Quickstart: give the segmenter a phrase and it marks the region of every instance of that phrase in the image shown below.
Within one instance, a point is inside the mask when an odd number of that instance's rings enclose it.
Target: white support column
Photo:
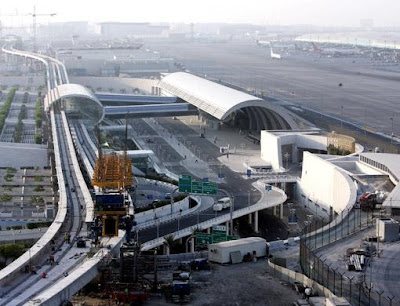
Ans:
[[[226,230],[228,236],[230,232],[229,228],[230,230],[230,221],[227,221],[226,224]]]
[[[163,253],[166,255],[170,255],[170,251],[169,246],[168,244],[164,244],[163,247]]]
[[[248,222],[250,226],[252,223],[252,213],[249,213],[248,216]]]
[[[195,252],[195,239],[193,236],[190,240],[190,252],[193,253]]]
[[[211,232],[211,228],[207,228],[207,233],[210,234]]]
[[[283,204],[284,203],[280,204],[280,219],[283,220]]]
[[[254,230],[257,234],[259,232],[258,223],[258,211],[255,211],[254,214]]]

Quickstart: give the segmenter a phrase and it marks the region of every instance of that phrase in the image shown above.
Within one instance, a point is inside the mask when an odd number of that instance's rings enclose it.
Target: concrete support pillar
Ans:
[[[166,255],[170,255],[170,249],[168,244],[164,244],[163,247],[163,253]]]
[[[254,213],[254,230],[257,234],[259,232],[258,219],[258,211],[257,211],[255,212]]]
[[[193,236],[190,240],[190,252],[193,253],[195,252],[195,240]]]
[[[182,238],[179,238],[178,241],[179,244],[182,244],[183,242]]]
[[[276,218],[277,214],[277,206],[274,206],[273,209],[273,214]]]
[[[227,236],[230,232],[230,229],[229,231],[230,225],[230,221],[227,221],[226,224],[226,228]]]
[[[211,228],[207,228],[207,233],[210,234],[211,232]]]
[[[252,223],[252,213],[249,213],[248,216],[248,222],[250,226]]]
[[[280,204],[280,219],[283,220],[283,204],[284,203]]]

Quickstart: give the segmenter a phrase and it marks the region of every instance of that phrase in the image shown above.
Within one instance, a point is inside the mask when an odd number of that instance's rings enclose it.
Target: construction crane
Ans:
[[[33,52],[36,52],[37,50],[37,23],[36,18],[39,16],[48,16],[52,17],[58,14],[56,13],[48,13],[44,14],[42,13],[40,14],[36,13],[36,6],[34,6],[33,11],[33,13],[27,14],[33,17]]]

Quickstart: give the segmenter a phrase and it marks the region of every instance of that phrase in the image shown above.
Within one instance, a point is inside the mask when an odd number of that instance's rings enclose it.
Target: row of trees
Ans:
[[[35,105],[35,116],[36,128],[37,130],[41,128],[42,126],[42,119],[43,121],[41,105],[41,100],[38,98]],[[34,137],[34,140],[36,144],[41,144],[42,142],[42,134],[40,133],[36,133]],[[39,95],[40,97],[40,94]]]
[[[28,103],[29,99],[29,94],[30,93],[26,92],[24,94],[22,103],[24,104]]]
[[[23,243],[19,243],[15,244],[8,244],[0,245],[0,257],[4,260],[0,264],[0,268],[4,267],[6,266],[9,259],[13,260],[17,258],[22,255],[25,251],[26,247]]]
[[[24,127],[23,123],[23,119],[27,118],[26,117],[26,106],[23,104],[20,111],[17,124],[14,133],[14,141],[18,143],[20,143],[22,140],[23,128]]]
[[[0,133],[1,133],[4,127],[6,119],[10,110],[12,101],[13,101],[15,95],[16,89],[14,88],[12,88],[8,94],[6,99],[1,108],[0,109]]]
[[[39,98],[36,102],[35,107],[35,119],[37,129],[42,127],[42,119],[41,102]]]
[[[351,152],[347,150],[343,149],[339,147],[337,147],[332,144],[330,144],[327,148],[327,154],[332,155],[343,155],[343,156],[351,154]]]

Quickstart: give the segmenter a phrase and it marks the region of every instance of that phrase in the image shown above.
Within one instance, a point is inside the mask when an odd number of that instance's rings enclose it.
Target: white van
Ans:
[[[231,205],[231,199],[229,197],[226,197],[219,199],[216,204],[213,205],[213,210],[216,211],[222,211],[222,210],[230,207]]]

